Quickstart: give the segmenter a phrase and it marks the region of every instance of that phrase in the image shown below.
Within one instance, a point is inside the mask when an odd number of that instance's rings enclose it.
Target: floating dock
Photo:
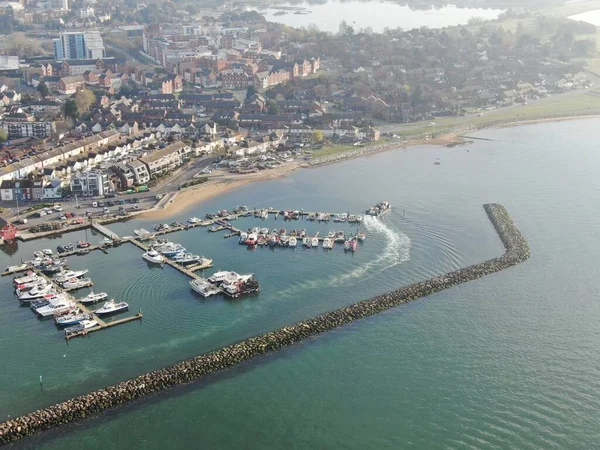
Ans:
[[[75,337],[86,335],[86,334],[115,326],[121,324],[130,322],[134,320],[140,320],[143,316],[140,311],[133,316],[131,316],[108,322],[106,322],[97,315],[84,304],[79,302],[77,298],[73,297],[68,291],[59,286],[49,277],[39,271],[35,271],[39,275],[43,277],[54,285],[57,292],[62,292],[68,299],[76,304],[78,308],[88,315],[99,324],[97,326],[81,331],[68,334],[65,333],[65,339],[69,340]]]

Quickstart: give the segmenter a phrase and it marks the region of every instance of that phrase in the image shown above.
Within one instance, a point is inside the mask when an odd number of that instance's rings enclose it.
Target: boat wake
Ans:
[[[385,242],[385,246],[376,258],[360,266],[354,268],[350,271],[334,276],[322,279],[312,280],[304,280],[300,283],[294,284],[284,291],[280,292],[280,296],[287,296],[314,289],[319,289],[325,287],[347,286],[352,280],[359,279],[364,276],[367,272],[374,271],[381,272],[396,266],[410,259],[410,254],[411,240],[407,235],[399,231],[393,229],[379,218],[368,216],[363,219],[363,223],[367,230],[367,245],[370,245],[371,241],[379,241],[382,237]]]
[[[367,216],[362,220],[368,232],[368,239],[372,238],[373,234],[377,234],[382,235],[387,242],[385,247],[379,256],[363,265],[356,268],[350,272],[338,276],[331,279],[332,285],[343,284],[353,278],[359,278],[372,269],[376,268],[380,272],[398,265],[410,259],[410,246],[411,242],[409,237],[400,231],[394,230],[379,218]]]

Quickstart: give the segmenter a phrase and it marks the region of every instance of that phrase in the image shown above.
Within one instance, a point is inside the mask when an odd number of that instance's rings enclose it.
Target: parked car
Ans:
[[[134,210],[138,210],[140,209],[139,205],[136,204],[132,206],[133,211]]]
[[[104,202],[102,201],[98,201],[98,207],[104,207]]]
[[[133,203],[139,203],[140,201],[140,199],[138,198],[134,198],[132,199]]]
[[[110,201],[107,201],[107,206],[111,207],[114,206],[114,202],[112,200],[108,200]]]
[[[108,207],[104,207],[103,210],[104,213],[107,214],[111,211],[109,209]]]

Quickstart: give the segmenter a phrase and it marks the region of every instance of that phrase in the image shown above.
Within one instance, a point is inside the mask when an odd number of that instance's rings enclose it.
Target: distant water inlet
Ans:
[[[331,330],[353,321],[365,318],[402,304],[499,271],[523,262],[529,257],[529,247],[503,206],[496,204],[488,204],[483,206],[506,250],[503,255],[480,263],[419,282],[398,289],[276,330],[262,334],[159,370],[153,371],[128,380],[19,417],[0,424],[0,446],[39,432],[83,419],[101,411],[132,401],[179,384],[188,383],[210,374],[229,368],[260,355],[270,353],[308,338]],[[389,238],[393,243],[395,238]]]

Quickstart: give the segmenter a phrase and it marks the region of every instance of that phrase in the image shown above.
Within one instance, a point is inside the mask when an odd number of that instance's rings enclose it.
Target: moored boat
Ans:
[[[254,274],[248,274],[246,275],[238,275],[237,278],[231,278],[225,281],[221,286],[221,290],[227,295],[233,298],[237,298],[243,295],[246,295],[254,292],[258,292],[260,288],[258,281]]]
[[[53,281],[57,282],[58,283],[63,283],[68,280],[75,278],[79,278],[88,273],[89,269],[84,269],[86,270],[74,271],[71,270],[67,271],[63,271],[54,276]]]
[[[155,250],[151,249],[142,254],[142,258],[146,261],[153,264],[163,264],[164,260],[164,256]]]
[[[334,240],[332,238],[326,237],[328,238],[324,238],[323,241],[322,245],[324,249],[332,249],[334,244]]]
[[[202,279],[193,279],[189,283],[193,291],[205,297],[208,297],[220,293],[220,289],[214,285]]]
[[[311,245],[313,248],[317,248],[319,244],[319,239],[317,237],[313,237],[311,240]]]
[[[78,302],[85,304],[95,303],[99,301],[101,301],[107,298],[108,297],[107,293],[103,292],[95,293],[92,290],[87,296],[80,299],[78,299]]]
[[[290,247],[295,248],[297,245],[297,241],[296,237],[292,237],[294,236],[290,237],[288,243],[288,247]]]
[[[95,314],[100,315],[108,315],[117,313],[122,312],[128,309],[129,307],[128,303],[124,302],[116,302],[112,299],[104,303],[102,307],[94,311]]]
[[[345,241],[344,246],[344,250],[353,252],[356,250],[357,242],[356,238],[353,237]]]
[[[18,299],[23,302],[27,302],[40,298],[54,290],[52,284],[43,284],[35,287],[27,291],[28,292],[18,293]]]
[[[76,278],[72,278],[62,284],[63,288],[67,290],[73,290],[93,286],[93,281],[89,278],[81,278],[83,279]]]
[[[304,237],[302,241],[302,246],[306,248],[311,248],[311,239],[307,237]]]
[[[58,326],[67,326],[74,325],[78,323],[83,320],[87,320],[90,319],[90,315],[77,310],[67,314],[55,315],[55,324]]]
[[[22,271],[27,269],[27,264],[19,264],[21,265],[8,266],[6,269],[7,272],[17,272]]]
[[[89,319],[87,320],[82,320],[77,324],[64,329],[65,335],[68,336],[72,334],[79,333],[99,325],[97,321]]]
[[[191,217],[187,219],[188,223],[193,224],[200,223],[201,221],[202,220],[196,217]]]

